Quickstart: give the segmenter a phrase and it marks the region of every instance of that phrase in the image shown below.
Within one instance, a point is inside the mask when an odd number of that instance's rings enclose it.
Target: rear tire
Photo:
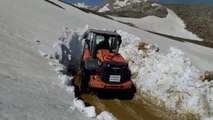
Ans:
[[[85,70],[82,69],[81,72],[81,76],[79,86],[79,90],[81,94],[88,92],[88,80],[86,79],[88,79],[85,73]]]

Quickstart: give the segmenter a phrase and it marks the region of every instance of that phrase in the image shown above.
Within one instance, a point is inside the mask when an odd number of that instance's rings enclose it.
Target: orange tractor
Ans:
[[[85,41],[83,52],[81,60],[81,73],[80,84],[79,86],[80,92],[84,92],[88,90],[93,88],[97,89],[110,90],[108,89],[117,90],[130,90],[132,86],[131,76],[131,72],[129,68],[128,64],[124,59],[118,52],[121,42],[121,36],[115,32],[108,31],[102,30],[90,29],[85,32],[83,38]]]

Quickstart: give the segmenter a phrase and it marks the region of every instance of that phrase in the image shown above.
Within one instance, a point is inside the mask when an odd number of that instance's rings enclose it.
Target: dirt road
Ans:
[[[108,111],[114,115],[118,120],[197,120],[197,119],[193,114],[189,113],[179,114],[176,111],[168,110],[162,103],[159,107],[159,103],[154,104],[153,101],[151,101],[149,97],[144,97],[140,94],[136,94],[132,97],[129,97],[126,92],[112,91],[99,91],[93,92],[86,94],[81,94],[80,95],[78,86],[79,82],[78,82],[80,77],[78,76],[72,81],[74,81],[73,85],[75,86],[75,91],[76,97],[80,98],[81,99],[85,102],[86,106],[94,106],[96,109],[96,113],[99,114],[103,111]]]
[[[98,115],[101,111],[107,111],[111,112],[114,116],[120,120],[161,120],[160,118],[153,114],[151,109],[140,100],[139,101],[136,97],[131,100],[122,100],[114,98],[115,99],[101,99],[97,96],[92,94],[85,94],[81,95],[81,97],[85,102],[96,107],[96,111]]]

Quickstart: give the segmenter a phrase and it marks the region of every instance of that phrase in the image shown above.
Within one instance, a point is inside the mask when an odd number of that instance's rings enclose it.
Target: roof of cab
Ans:
[[[92,32],[96,33],[105,34],[116,36],[121,36],[117,33],[112,31],[103,30],[95,29],[88,29],[88,32]]]

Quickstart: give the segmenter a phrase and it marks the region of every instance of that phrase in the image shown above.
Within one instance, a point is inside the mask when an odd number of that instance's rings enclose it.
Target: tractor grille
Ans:
[[[101,69],[102,71],[100,73],[101,80],[107,83],[116,83],[114,84],[118,83],[119,84],[127,81],[130,80],[131,74],[131,73],[129,69],[128,64],[124,63],[108,62],[104,62],[102,65],[102,69]],[[119,79],[119,81],[115,81],[117,80]]]

